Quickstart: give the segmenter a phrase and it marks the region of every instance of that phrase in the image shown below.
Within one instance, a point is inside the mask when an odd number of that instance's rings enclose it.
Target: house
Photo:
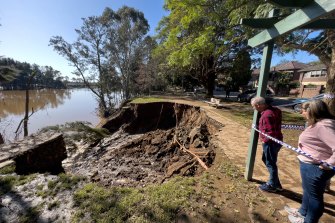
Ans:
[[[283,63],[278,65],[274,67],[273,66],[274,72],[271,73],[275,74],[277,72],[283,72],[292,74],[292,78],[291,81],[299,81],[300,73],[299,71],[309,66],[307,64],[295,61],[288,61],[290,62]]]
[[[269,75],[268,84],[268,88],[273,91],[277,94],[280,95],[285,95],[289,94],[289,86],[285,87],[286,88],[280,87],[278,87],[278,73],[284,73],[288,75],[289,81],[291,83],[298,83],[300,79],[300,70],[305,68],[309,66],[308,65],[300,62],[294,61],[289,61],[270,68]],[[258,69],[254,69],[252,73],[251,84],[253,87],[257,87],[260,70]]]
[[[325,88],[327,80],[327,69],[326,65],[322,64],[316,64],[318,65],[313,65],[300,70],[299,71],[299,77],[300,87],[299,91],[300,93],[300,97],[308,97],[306,98],[312,97],[321,93],[325,90]]]
[[[270,68],[268,84],[268,88],[271,90],[273,89],[277,95],[282,95],[295,94],[301,97],[309,98],[317,95],[324,92],[327,81],[327,66],[323,64],[308,65],[306,64],[294,61],[289,61],[291,62],[284,63],[274,66]],[[277,85],[278,73],[290,74],[290,84],[296,83],[297,86],[300,86],[296,89],[290,89],[290,92],[288,92],[289,89],[284,90],[275,86]],[[257,87],[260,70],[255,68],[252,73],[250,82],[248,83],[253,87]]]

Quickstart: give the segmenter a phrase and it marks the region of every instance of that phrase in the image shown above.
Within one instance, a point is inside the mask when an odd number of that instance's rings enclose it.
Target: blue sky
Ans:
[[[67,42],[71,43],[75,40],[77,36],[74,30],[82,25],[82,18],[95,15],[101,15],[105,8],[109,7],[116,11],[119,8],[125,5],[135,8],[143,12],[150,25],[150,35],[154,35],[158,23],[167,12],[163,9],[164,0],[8,0],[1,2],[0,13],[0,56],[9,57],[22,62],[35,63],[41,66],[51,66],[55,69],[60,71],[63,75],[73,77],[72,73],[73,69],[64,58],[56,53],[49,44],[49,41],[52,36],[62,36]],[[276,66],[282,59],[291,60],[297,60],[303,62],[308,62],[318,60],[315,56],[310,56],[306,53],[299,53],[294,57],[290,54],[283,57],[274,56],[271,63]]]
[[[75,32],[75,28],[79,28],[82,24],[81,18],[86,18],[90,16],[100,16],[106,7],[110,7],[115,11],[124,5],[133,7],[143,12],[150,25],[150,30],[149,34],[153,35],[154,31],[162,17],[168,13],[163,8],[164,0],[8,0],[1,1],[0,14],[0,56],[9,57],[21,62],[35,63],[41,66],[51,66],[55,69],[60,71],[63,75],[73,77],[70,72],[74,70],[63,57],[57,54],[49,44],[49,41],[52,36],[62,36],[66,41],[70,43],[74,42],[77,36]]]

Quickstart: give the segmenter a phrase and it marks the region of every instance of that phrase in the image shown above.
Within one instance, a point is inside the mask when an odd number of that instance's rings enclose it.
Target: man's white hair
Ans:
[[[266,102],[265,98],[259,96],[255,96],[257,97],[252,98],[251,103],[253,105],[257,105],[255,104],[261,105],[262,104],[266,104]]]

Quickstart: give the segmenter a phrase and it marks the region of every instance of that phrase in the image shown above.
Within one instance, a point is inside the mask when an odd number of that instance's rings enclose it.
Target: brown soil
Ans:
[[[201,174],[206,168],[211,166],[215,158],[215,152],[213,144],[211,142],[217,124],[211,120],[207,118],[204,112],[200,111],[199,107],[169,103],[150,103],[125,108],[107,122],[103,127],[108,129],[113,135],[103,140],[97,145],[74,158],[67,167],[67,171],[79,174],[90,176],[92,180],[106,185],[143,186],[152,183],[161,183],[174,175],[193,176]],[[202,167],[200,163],[204,163]]]
[[[132,134],[145,134],[125,146],[128,155],[126,161],[128,167],[129,159],[133,160],[133,154],[138,161],[134,163],[134,167],[119,173],[121,182],[144,185],[151,182],[161,182],[173,175],[198,176],[204,172],[204,168],[189,154],[184,152],[179,145],[175,143],[175,138],[186,148],[198,152],[199,157],[210,167],[207,171],[210,190],[209,195],[211,204],[206,203],[198,212],[204,212],[202,216],[206,216],[207,205],[217,207],[218,211],[217,217],[209,216],[209,222],[287,222],[287,213],[282,209],[286,205],[299,207],[302,195],[302,191],[298,164],[295,153],[286,149],[281,150],[279,161],[279,169],[284,191],[277,194],[263,193],[256,189],[260,183],[266,182],[268,173],[261,160],[261,149],[259,145],[254,168],[253,178],[251,182],[243,182],[243,176],[250,134],[250,127],[241,125],[228,118],[227,114],[238,110],[250,108],[237,103],[225,103],[223,107],[218,109],[199,101],[174,99],[167,103],[156,103],[134,106],[125,111],[128,115],[120,115],[112,119],[113,127],[117,123],[129,123],[116,128]],[[335,205],[334,192],[325,194],[325,212],[320,222],[330,223],[335,221]],[[110,152],[115,156],[125,158],[125,152]],[[141,168],[141,174],[134,174],[133,168]],[[233,167],[225,167],[229,162]]]
[[[259,184],[267,180],[268,173],[261,160],[260,145],[257,151],[252,182],[244,180],[244,173],[250,134],[250,124],[244,125],[232,120],[232,113],[239,111],[249,111],[251,106],[238,103],[226,102],[219,108],[214,108],[203,102],[186,99],[167,98],[165,102],[141,104],[129,104],[108,120],[101,126],[110,130],[112,135],[88,145],[84,142],[71,144],[67,144],[69,158],[62,164],[66,172],[86,176],[91,180],[107,187],[118,186],[144,187],[150,184],[160,184],[177,175],[187,177],[193,177],[196,182],[196,196],[190,198],[192,202],[191,207],[183,207],[178,215],[175,222],[181,223],[192,222],[235,223],[246,222],[273,223],[288,222],[287,215],[283,209],[286,204],[298,208],[302,195],[299,168],[295,153],[285,149],[280,152],[279,159],[279,175],[285,191],[274,194],[261,192],[257,188]],[[320,222],[327,223],[335,222],[335,192],[325,194],[325,212]],[[15,208],[14,196],[6,195],[2,203],[11,208],[3,209],[11,219],[17,219],[16,213],[20,213],[20,208]],[[56,215],[66,215],[64,222],[69,222],[71,215],[71,204],[61,207],[60,212],[48,212],[50,219],[57,219]],[[29,189],[25,196],[31,202],[40,201],[41,197],[33,197]],[[30,185],[31,191],[42,182],[49,182],[40,175],[41,180],[35,182]],[[63,194],[61,200],[70,199],[70,194]],[[25,192],[29,186],[25,185],[21,190]],[[284,132],[284,139],[289,133]],[[15,205],[22,208],[26,205]],[[331,190],[335,190],[333,182]],[[65,134],[71,135],[72,131]]]
[[[244,181],[241,169],[232,162],[225,152],[227,147],[238,148],[240,142],[236,136],[245,137],[244,129],[229,120],[222,120],[221,116],[216,117],[215,109],[198,102],[176,101],[179,103],[165,102],[130,105],[123,109],[102,126],[114,134],[103,140],[97,145],[74,158],[66,168],[67,172],[89,176],[92,181],[99,182],[106,186],[116,185],[141,187],[153,183],[161,183],[174,175],[193,176],[201,181],[205,175],[206,184],[200,184],[197,189],[202,198],[189,210],[184,210],[178,222],[286,222],[286,217],[280,214],[276,208],[272,207],[263,194],[257,190],[255,184]],[[200,165],[202,160],[205,165]],[[233,124],[234,128],[229,125]]]

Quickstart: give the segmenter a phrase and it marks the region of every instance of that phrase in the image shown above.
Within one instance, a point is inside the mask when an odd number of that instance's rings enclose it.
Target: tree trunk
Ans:
[[[206,68],[207,75],[206,73],[207,79],[207,96],[211,97],[213,96],[213,92],[215,85],[215,67],[214,69],[215,63],[214,58],[215,57],[211,56],[206,60],[206,64],[207,70]]]
[[[329,30],[327,34],[329,43],[332,50],[331,61],[329,68],[328,66],[327,78],[326,91],[325,91],[328,96],[328,97],[323,100],[328,104],[328,106],[330,111],[334,116],[335,114],[335,97],[334,99],[335,93],[335,30]]]
[[[208,96],[211,97],[213,96],[213,92],[215,84],[215,73],[213,69],[212,71],[211,71],[206,75],[208,76],[207,87],[208,92],[207,93]]]
[[[31,84],[27,84],[26,92],[25,105],[25,114],[23,123],[24,125],[24,137],[28,136],[28,127],[29,111],[29,85]]]

